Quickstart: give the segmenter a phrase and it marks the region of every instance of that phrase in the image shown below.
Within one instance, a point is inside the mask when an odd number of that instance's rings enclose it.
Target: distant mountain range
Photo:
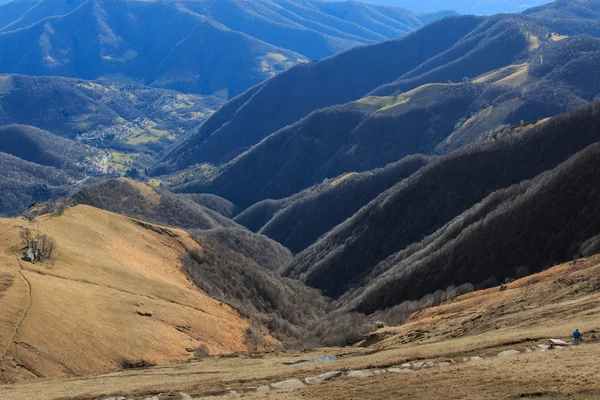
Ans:
[[[33,75],[50,75],[91,79],[105,78],[122,83],[133,83],[178,90],[187,93],[216,94],[225,98],[230,98],[296,64],[329,56],[354,46],[403,36],[431,21],[452,13],[418,14],[403,9],[353,2],[333,3],[316,0],[280,0],[258,1],[210,0],[162,0],[149,2],[138,0],[15,0],[0,7],[0,72]]]
[[[437,11],[443,9],[451,9],[463,14],[489,15],[499,13],[516,13],[524,11],[525,9],[549,3],[549,0],[447,0],[429,0],[425,1],[413,0],[366,0],[367,2],[380,5],[405,7],[418,12],[428,12]]]

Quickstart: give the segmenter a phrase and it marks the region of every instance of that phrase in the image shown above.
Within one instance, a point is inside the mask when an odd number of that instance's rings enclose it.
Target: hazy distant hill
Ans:
[[[487,0],[430,0],[426,1],[412,0],[366,0],[367,2],[389,6],[396,6],[405,7],[420,12],[432,12],[443,9],[451,9],[463,14],[489,15],[499,13],[516,13],[521,12],[530,7],[549,3],[549,0]]]
[[[0,72],[36,75],[55,75],[88,79],[108,78],[116,81],[142,84],[194,93],[217,94],[225,98],[234,96],[295,64],[328,56],[357,45],[375,42],[402,36],[432,20],[450,14],[418,15],[407,10],[354,3],[330,3],[317,0],[275,0],[242,2],[231,0],[180,0],[172,1],[162,0],[150,2],[138,0],[74,0],[69,2],[50,0],[16,0],[0,7],[0,50],[4,56],[0,62]]]

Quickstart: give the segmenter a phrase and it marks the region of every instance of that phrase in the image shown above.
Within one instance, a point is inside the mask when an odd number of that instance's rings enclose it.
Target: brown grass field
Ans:
[[[144,362],[157,365],[189,360],[195,349],[204,343],[214,355],[245,351],[244,330],[248,324],[237,312],[209,297],[190,283],[181,269],[180,259],[188,250],[198,246],[186,232],[151,225],[85,206],[78,206],[67,210],[63,216],[45,216],[32,223],[22,219],[0,220],[0,365],[0,382],[12,382],[38,377],[79,376],[112,371],[121,367],[124,362]],[[48,234],[57,241],[58,257],[54,265],[47,263],[32,264],[20,260],[20,230],[25,227]]]
[[[53,269],[36,272],[23,271],[32,283],[34,304],[24,320],[17,341],[44,349],[62,362],[74,359],[69,366],[79,375],[73,377],[63,373],[47,374],[56,378],[36,378],[0,386],[0,400],[102,399],[112,396],[147,396],[183,391],[196,398],[293,399],[401,399],[424,400],[449,399],[600,399],[600,341],[594,338],[600,328],[600,255],[563,265],[509,284],[505,292],[494,288],[465,295],[436,307],[414,314],[406,325],[378,330],[354,347],[320,349],[302,352],[279,352],[218,356],[196,361],[178,362],[175,351],[164,356],[161,352],[178,346],[177,335],[168,329],[157,334],[155,348],[140,355],[166,364],[155,367],[98,374],[79,364],[81,359],[111,360],[114,352],[125,344],[134,353],[136,343],[153,343],[145,330],[160,326],[138,324],[134,305],[118,298],[118,294],[110,291],[110,302],[104,295],[109,289],[71,280],[92,280],[81,266],[108,255],[84,251],[75,259],[82,232],[89,226],[105,226],[107,238],[119,255],[130,254],[128,272],[132,274],[118,290],[144,290],[145,295],[163,299],[172,299],[206,309],[222,326],[206,334],[218,343],[229,343],[219,349],[234,352],[241,343],[239,336],[246,325],[233,311],[203,296],[173,269],[164,269],[167,264],[177,265],[177,257],[163,253],[162,258],[154,255],[155,263],[132,263],[138,257],[149,257],[158,247],[157,243],[143,247],[148,240],[158,240],[176,250],[186,242],[186,235],[168,239],[129,220],[89,208],[76,207],[65,214],[60,224],[52,224],[52,217],[41,223],[42,228],[60,238],[61,259]],[[254,392],[242,389],[292,378],[301,379],[328,371],[385,368],[417,360],[457,362],[448,366],[437,366],[403,374],[384,374],[362,379],[345,377],[293,391]],[[26,292],[26,285],[12,269],[12,284],[0,285],[1,317],[3,321],[20,321],[28,299],[12,292]],[[548,343],[548,337],[568,340],[575,327],[584,333],[584,343],[580,346],[499,358],[496,354],[507,349],[524,350],[526,346]],[[126,261],[114,260],[91,274],[95,282],[114,285],[114,272],[107,266]],[[288,366],[293,362],[317,358],[326,355],[338,355],[338,361],[297,367]],[[95,328],[80,332],[79,313],[87,313]],[[145,296],[144,306],[151,304],[152,311],[166,320],[171,310],[160,311],[159,305]],[[0,332],[13,357],[26,351],[5,338],[8,334]],[[0,277],[11,275],[5,264],[14,262],[14,255],[7,255],[5,250]],[[185,318],[190,308],[175,306],[175,318]],[[132,233],[148,235],[130,249]],[[117,315],[123,334],[119,336],[110,327]],[[38,358],[30,360],[30,369],[49,361]],[[13,312],[5,312],[4,304],[23,304]],[[61,352],[60,347],[75,339],[78,345]],[[482,356],[484,360],[463,362],[463,357]],[[73,248],[69,250],[64,241],[73,235]],[[71,301],[60,294],[66,290],[75,299]],[[190,317],[189,324],[207,317]],[[145,276],[149,283],[133,284]],[[116,366],[103,360],[108,370]],[[139,340],[128,341],[131,336],[142,336]],[[58,323],[64,330],[53,332]],[[1,223],[15,225],[15,219]]]

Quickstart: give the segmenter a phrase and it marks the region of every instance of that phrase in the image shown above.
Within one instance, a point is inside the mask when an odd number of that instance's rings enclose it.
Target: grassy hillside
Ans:
[[[124,179],[106,181],[98,185],[83,189],[73,195],[67,202],[77,204],[85,204],[145,221],[183,228],[189,230],[200,247],[189,251],[182,256],[183,270],[197,286],[212,297],[232,306],[250,320],[258,332],[269,332],[282,340],[299,337],[305,333],[307,324],[324,314],[328,306],[327,302],[320,294],[298,282],[283,278],[276,272],[292,261],[293,256],[288,249],[265,236],[248,231],[227,218],[188,199],[162,190],[151,188],[140,183]],[[252,344],[263,350],[268,343],[259,342]]]
[[[2,252],[0,311],[0,345],[3,367],[0,376],[3,383],[33,377],[77,376],[117,370],[134,363],[160,364],[191,359],[195,349],[204,344],[214,354],[247,350],[244,337],[248,322],[229,307],[209,297],[191,283],[182,271],[182,258],[191,250],[200,250],[198,244],[185,232],[138,222],[121,216],[85,206],[78,206],[68,210],[60,217],[47,216],[38,218],[34,224],[21,219],[0,220],[0,229]],[[20,232],[25,227],[51,236],[56,241],[58,258],[51,264],[20,262]]]
[[[414,175],[393,187],[366,206],[349,220],[335,228],[315,244],[299,254],[287,270],[287,275],[301,278],[310,285],[324,290],[327,295],[341,296],[353,286],[368,283],[361,281],[374,271],[376,275],[381,271],[377,265],[397,253],[406,254],[419,243],[496,191],[535,177],[539,174],[553,169],[573,155],[599,140],[594,127],[598,122],[596,117],[598,104],[561,116],[525,131],[483,144],[467,147],[431,163]],[[381,294],[382,303],[373,302],[365,303],[365,310],[380,307],[389,300],[415,296],[416,292],[395,290]],[[478,283],[479,271],[451,269],[455,278],[464,282]],[[564,261],[568,253],[552,253],[551,257],[554,262]],[[422,278],[415,278],[410,287],[417,288]],[[537,269],[547,266],[545,261],[530,267]],[[509,235],[504,237],[508,243],[517,238]],[[546,260],[545,256],[536,253],[539,260]],[[502,226],[494,226],[502,232]],[[459,230],[451,238],[458,236]]]
[[[244,391],[244,398],[263,399],[266,393],[251,388],[289,379],[302,380],[328,372],[367,370],[374,375],[361,379],[343,376],[295,390],[273,390],[268,393],[269,398],[283,400],[308,398],[333,399],[343,396],[353,399],[358,391],[363,399],[382,399],[393,393],[400,397],[422,400],[440,398],[440,386],[445,389],[444,399],[461,400],[476,394],[479,399],[513,398],[564,399],[584,400],[596,398],[600,393],[599,382],[593,377],[600,373],[595,355],[600,347],[595,337],[597,327],[599,258],[588,259],[555,267],[543,273],[511,283],[505,291],[500,292],[497,288],[468,294],[451,301],[414,314],[408,323],[398,327],[387,327],[372,333],[361,343],[365,347],[325,348],[311,351],[274,353],[257,356],[220,357],[168,366],[147,369],[140,373],[122,372],[85,378],[45,380],[4,386],[0,390],[0,395],[9,400],[31,397],[41,400],[55,400],[67,393],[74,397],[106,398],[110,396],[121,396],[138,400],[161,393],[184,392],[196,398],[211,397],[226,390]],[[584,345],[547,350],[549,337],[567,340],[576,326],[584,335]],[[295,362],[333,355],[339,356],[335,362],[289,367]],[[520,354],[504,357],[497,357],[504,350],[516,350]],[[419,368],[420,363],[432,363]]]

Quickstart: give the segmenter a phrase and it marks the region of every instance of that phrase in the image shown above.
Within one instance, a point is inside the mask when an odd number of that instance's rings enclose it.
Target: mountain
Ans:
[[[0,75],[0,151],[21,159],[24,163],[4,157],[3,164],[11,174],[4,175],[3,185],[6,195],[0,209],[0,215],[15,215],[27,208],[32,202],[54,199],[52,193],[65,195],[77,181],[90,182],[91,177],[116,176],[134,173],[138,176],[153,165],[160,152],[185,131],[199,124],[222,103],[221,99],[209,96],[187,95],[176,92],[132,85],[119,85],[104,81],[88,81],[56,77],[32,77],[21,75]],[[16,169],[22,165],[22,172]],[[37,169],[40,174],[31,173]]]
[[[53,167],[45,166],[26,161],[0,151],[0,168],[2,172],[0,176],[0,188],[3,194],[0,198],[0,216],[16,216],[35,202],[49,200],[64,196],[69,193],[74,180],[72,176],[64,171]]]
[[[17,380],[39,377],[78,376],[112,371],[118,369],[167,363],[191,359],[195,350],[203,344],[213,354],[225,354],[248,350],[244,336],[250,322],[228,306],[210,297],[190,283],[182,269],[182,259],[191,250],[199,249],[199,245],[185,232],[144,223],[86,206],[78,206],[66,210],[62,216],[46,215],[31,223],[21,218],[0,220],[1,251],[0,284],[0,306],[3,377],[14,375]],[[18,249],[23,246],[21,234],[24,228],[50,236],[56,244],[57,256],[53,261],[33,264],[21,261]],[[265,337],[266,342],[275,343],[274,339]]]
[[[430,239],[398,257],[392,257],[379,264],[377,275],[365,288],[349,294],[349,307],[367,310],[397,304],[401,298],[416,296],[427,284],[429,291],[460,282],[476,282],[481,287],[503,281],[507,278],[519,278],[548,268],[558,263],[600,253],[600,230],[596,227],[600,217],[600,209],[594,206],[600,197],[597,178],[600,167],[599,159],[600,145],[596,143],[576,154],[554,169],[542,174],[534,179],[494,193],[441,229]],[[402,293],[394,298],[393,293]],[[426,279],[422,284],[419,279]]]
[[[54,75],[87,79],[107,78],[119,82],[137,83],[191,93],[212,94],[230,98],[296,64],[329,56],[354,46],[402,36],[447,13],[421,16],[403,9],[349,2],[332,4],[318,0],[278,0],[242,2],[233,0],[205,1],[196,0],[158,1],[75,0],[67,2],[48,0],[33,2],[29,0],[17,0],[1,6],[0,12],[0,49],[5,56],[0,63],[0,72],[34,75]]]
[[[206,293],[232,306],[259,327],[263,327],[279,339],[299,338],[306,330],[307,323],[323,315],[328,305],[326,301],[320,294],[298,282],[280,276],[278,272],[294,258],[288,249],[265,236],[248,231],[227,218],[184,197],[149,187],[141,183],[125,179],[106,181],[94,186],[82,189],[67,200],[68,204],[84,204],[138,219],[143,227],[147,221],[189,230],[200,247],[182,256],[183,269],[193,282]]]
[[[447,51],[480,24],[484,20],[474,17],[454,17],[435,22],[402,39],[369,46],[355,48],[318,62],[304,64],[288,70],[253,88],[227,103],[204,124],[175,146],[163,158],[163,164],[155,169],[156,175],[171,170],[182,169],[199,162],[219,163],[228,161],[278,130],[298,121],[312,112],[326,107],[359,99],[376,88],[419,66],[429,59]],[[424,48],[422,43],[429,43]]]
[[[480,40],[485,40],[485,46],[461,58],[459,63],[450,63],[412,79],[405,79],[380,87],[375,93],[355,102],[317,110],[299,121],[276,132],[222,167],[213,175],[176,187],[177,192],[212,192],[245,208],[262,200],[284,198],[323,181],[343,174],[381,168],[403,157],[413,154],[435,154],[448,152],[475,141],[486,132],[545,118],[580,107],[595,99],[600,92],[597,82],[600,58],[600,40],[589,36],[578,36],[561,40],[546,39],[533,48],[521,33],[520,19],[509,17],[496,22]],[[487,51],[494,51],[494,40],[502,47],[512,39],[511,47],[512,59],[502,62],[500,57],[493,58],[500,64],[508,64],[461,83],[437,83],[466,72],[466,66],[472,63],[478,66],[474,75],[489,68],[477,60]]]
[[[232,203],[227,200],[212,194],[183,194],[181,196],[211,210],[212,210],[228,218],[232,218],[236,215],[241,211],[236,205]]]
[[[148,153],[159,152],[184,132],[195,127],[223,103],[221,99],[209,96],[185,95],[177,92],[132,85],[120,85],[104,81],[92,81],[55,77],[33,77],[22,75],[0,75],[0,125],[13,124],[30,125],[70,139],[76,139],[82,143],[136,153]]]
[[[294,252],[299,252],[315,242],[324,234],[353,215],[361,208],[387,189],[403,179],[411,175],[428,163],[428,158],[416,155],[408,157],[381,169],[360,173],[349,173],[334,179],[328,179],[321,183],[282,200],[264,200],[250,207],[235,217],[235,221],[284,245]]]
[[[595,236],[595,209],[576,205],[595,196],[594,181],[585,184],[579,179],[571,182],[577,174],[588,176],[588,168],[594,171],[595,143],[599,141],[597,126],[600,104],[596,104],[565,114],[523,130],[510,131],[477,144],[471,145],[436,160],[380,195],[352,217],[329,232],[316,243],[298,255],[286,269],[285,275],[298,278],[312,286],[322,289],[328,295],[342,298],[341,303],[366,312],[393,306],[405,300],[413,300],[438,289],[469,282],[475,284],[493,276],[498,279],[513,277],[520,266],[527,267],[529,271],[538,271],[553,263],[565,261],[576,255],[584,243]],[[565,210],[566,218],[543,214],[558,212],[554,205],[572,203],[574,208]],[[570,219],[586,221],[576,225],[582,231],[566,241],[564,235],[570,235],[572,227]],[[533,212],[524,209],[538,203],[548,205]],[[576,181],[578,189],[558,190],[560,186],[570,187]],[[536,242],[542,236],[553,250]],[[532,223],[539,224],[541,231],[531,228]],[[521,241],[532,245],[519,248]],[[437,257],[443,253],[444,261]]]
[[[0,126],[0,149],[5,153],[19,158],[25,161],[45,166],[52,167],[70,172],[81,173],[85,171],[86,159],[94,156],[98,151],[88,146],[60,137],[58,137],[46,131],[29,126],[21,125],[9,125],[5,126]]]
[[[528,1],[514,0],[505,1],[497,0],[430,0],[425,2],[416,0],[367,0],[367,2],[386,6],[392,6],[405,7],[418,12],[433,12],[444,9],[451,9],[463,14],[490,15],[500,13],[516,13],[521,12],[528,8],[545,4],[550,2],[547,0],[526,0]]]
[[[561,32],[566,35],[589,34],[596,36],[600,36],[600,2],[597,0],[584,0],[578,1],[560,0],[541,6],[532,8],[524,11],[524,14],[538,21],[541,21],[555,32]]]
[[[111,179],[96,185],[84,188],[73,194],[71,200],[76,204],[84,204],[131,217],[154,223],[186,229],[200,229],[204,230],[222,227],[237,227],[235,223],[218,213],[195,203],[166,191],[149,187],[141,183],[127,179]]]

